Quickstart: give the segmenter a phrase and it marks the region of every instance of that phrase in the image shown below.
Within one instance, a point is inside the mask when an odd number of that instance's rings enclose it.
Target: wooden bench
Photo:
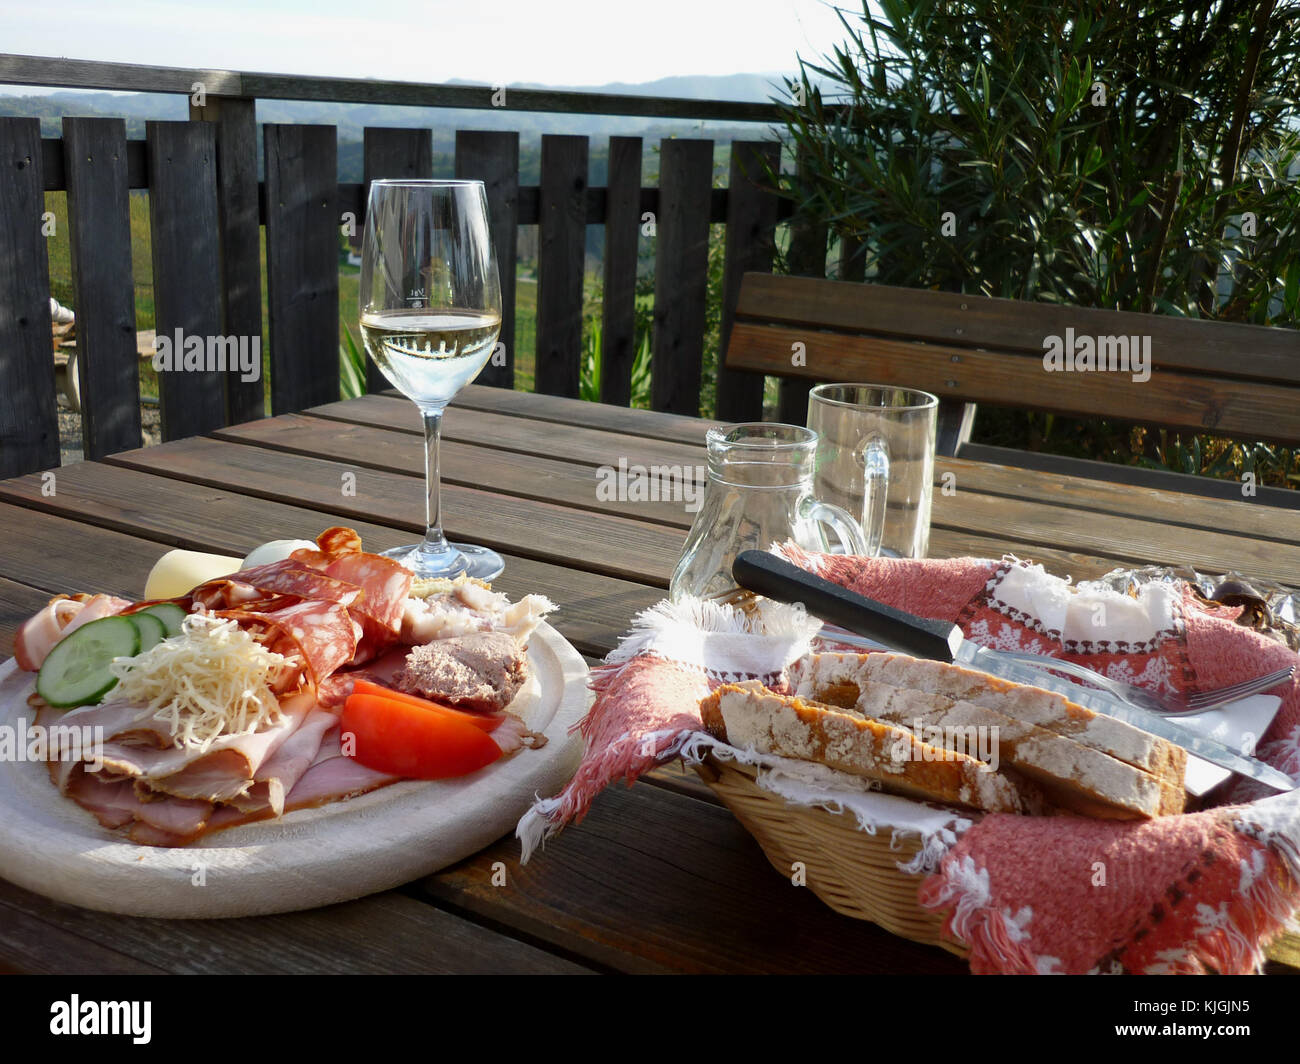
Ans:
[[[812,381],[870,381],[927,390],[941,398],[939,449],[942,454],[1225,498],[1243,498],[1243,483],[969,443],[974,404],[987,403],[1081,417],[1102,417],[1193,433],[1300,446],[1300,331],[799,277],[746,273],[743,278],[726,356],[727,368]],[[1070,338],[1128,338],[1104,345],[1108,363],[1119,363],[1120,348],[1150,345],[1149,379],[1137,379],[1131,350],[1128,371],[1048,370],[1044,362],[1050,336],[1058,339],[1064,357]],[[1300,509],[1300,492],[1256,486],[1255,501]]]

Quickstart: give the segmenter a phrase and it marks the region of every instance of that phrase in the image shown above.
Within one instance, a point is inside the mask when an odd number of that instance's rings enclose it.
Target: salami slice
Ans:
[[[400,631],[405,605],[414,577],[410,571],[391,559],[361,551],[360,538],[352,529],[332,528],[318,536],[319,551],[301,550],[293,552],[289,561],[315,569],[334,579],[361,588],[361,595],[350,606],[356,614],[375,622],[382,629],[395,634]],[[386,641],[381,631],[376,631],[371,642],[377,645]],[[247,574],[240,574],[241,579],[247,579]]]
[[[325,570],[328,576],[361,587],[363,594],[353,605],[354,609],[394,634],[400,632],[407,597],[414,579],[413,574],[395,561],[378,555],[359,553],[339,556],[330,561]]]
[[[238,622],[259,625],[282,636],[271,641],[269,649],[293,657],[295,650],[314,685],[323,681],[354,655],[359,634],[346,606],[334,602],[298,601],[265,612],[240,609],[216,611],[218,616],[235,618]]]
[[[301,560],[291,558],[241,571],[235,574],[239,582],[255,588],[261,592],[292,596],[305,600],[337,603],[350,607],[363,595],[363,589],[355,583],[331,575],[323,569],[312,566]]]
[[[241,608],[258,609],[265,596],[260,591],[249,584],[226,577],[223,577],[195,587],[188,595],[172,600],[190,610],[193,604],[198,604],[210,611]]]
[[[358,533],[353,529],[341,526],[334,526],[321,533],[316,540],[320,551],[331,557],[346,554],[357,554],[362,553],[362,542]]]

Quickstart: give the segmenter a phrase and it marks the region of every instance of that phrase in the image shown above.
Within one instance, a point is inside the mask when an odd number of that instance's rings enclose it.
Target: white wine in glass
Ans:
[[[426,446],[426,533],[422,542],[384,552],[423,578],[465,575],[493,580],[505,567],[499,555],[486,547],[449,543],[442,532],[439,490],[439,438],[443,409],[463,387],[477,376],[496,349],[502,318],[499,278],[488,229],[486,195],[480,181],[376,181],[371,184],[364,235],[359,292],[360,326],[366,350],[387,379],[418,406],[423,416]]]

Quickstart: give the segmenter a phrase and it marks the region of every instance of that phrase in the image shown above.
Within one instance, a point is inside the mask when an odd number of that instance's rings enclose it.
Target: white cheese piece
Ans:
[[[163,555],[154,566],[147,579],[143,597],[148,600],[173,598],[185,595],[196,586],[207,581],[231,574],[240,568],[240,558],[183,550],[172,550]]]
[[[246,569],[287,559],[294,551],[302,549],[317,551],[318,547],[315,542],[299,539],[286,539],[267,542],[253,549],[237,568]]]

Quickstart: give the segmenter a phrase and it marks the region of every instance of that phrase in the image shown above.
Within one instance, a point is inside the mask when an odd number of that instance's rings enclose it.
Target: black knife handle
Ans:
[[[802,603],[810,614],[913,656],[951,663],[963,639],[961,628],[948,622],[923,618],[894,608],[866,597],[826,580],[766,551],[748,550],[738,554],[733,564],[733,577],[741,587],[781,602]]]

